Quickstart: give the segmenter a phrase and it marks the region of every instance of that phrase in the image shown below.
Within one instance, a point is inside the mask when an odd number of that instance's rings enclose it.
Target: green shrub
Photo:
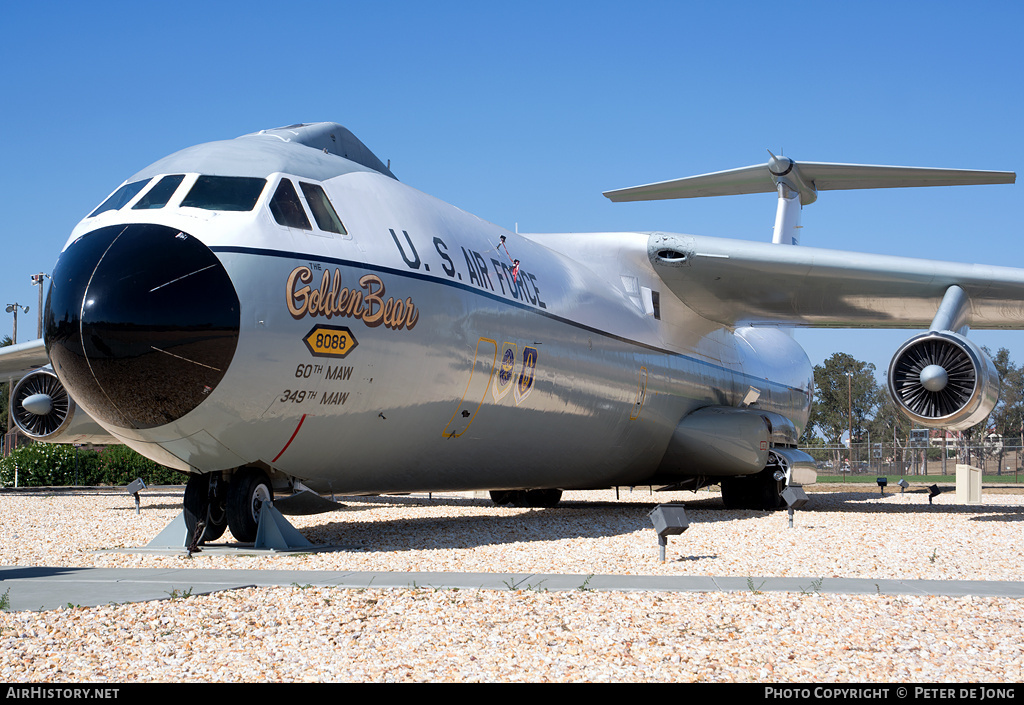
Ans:
[[[88,484],[88,480],[95,474],[98,463],[98,454],[94,451],[63,444],[34,443],[14,450],[9,456],[0,460],[0,481],[5,487],[14,486],[16,472],[19,486],[40,486]]]
[[[184,473],[163,466],[143,456],[125,445],[117,445],[108,447],[99,454],[100,478],[96,484],[125,485],[140,477],[148,485],[183,484],[187,478]]]
[[[8,457],[0,459],[0,486],[14,487],[16,472],[19,486],[125,485],[140,476],[147,485],[164,484],[181,484],[186,479],[184,474],[160,465],[140,455],[126,446],[111,446],[100,452],[91,449],[77,448],[69,444],[34,443],[14,450]]]

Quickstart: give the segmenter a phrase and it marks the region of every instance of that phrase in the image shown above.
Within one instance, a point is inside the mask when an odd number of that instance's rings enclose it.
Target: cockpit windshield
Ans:
[[[311,230],[311,226],[293,185],[289,179],[282,179],[269,204],[272,215],[278,224],[289,227]]]
[[[180,206],[220,211],[252,211],[266,184],[266,179],[250,177],[210,176],[200,175]]]
[[[164,207],[182,182],[184,176],[183,174],[164,176],[146,193],[139,200],[132,208],[132,210],[155,209],[159,209]]]
[[[316,221],[321,230],[346,235],[348,234],[323,188],[318,185],[300,181],[300,185]]]
[[[146,179],[123,185],[117,190],[88,216],[90,218],[95,217],[100,214],[107,211],[120,209],[130,201],[149,183],[150,179]]]

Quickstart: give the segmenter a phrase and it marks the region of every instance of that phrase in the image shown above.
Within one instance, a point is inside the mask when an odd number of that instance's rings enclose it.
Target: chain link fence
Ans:
[[[988,442],[984,444],[948,446],[944,452],[941,446],[930,445],[926,447],[889,442],[885,443],[853,443],[852,448],[845,445],[819,445],[802,447],[815,459],[819,474],[840,475],[847,473],[858,475],[946,475],[955,476],[956,466],[959,462],[981,468],[985,475],[1010,475],[1024,477],[1024,449],[1018,445],[1008,445],[998,442]],[[32,444],[31,440],[16,432],[0,435],[0,458],[8,456],[14,449]]]
[[[852,447],[827,445],[803,447],[816,461],[819,474],[836,475],[847,473],[858,475],[895,475],[902,476],[925,475],[946,475],[955,476],[957,464],[966,464],[982,469],[984,475],[1024,477],[1024,450],[1018,445],[1007,445],[997,442],[949,445],[945,449],[939,445],[917,446],[889,442],[885,443],[853,443]]]

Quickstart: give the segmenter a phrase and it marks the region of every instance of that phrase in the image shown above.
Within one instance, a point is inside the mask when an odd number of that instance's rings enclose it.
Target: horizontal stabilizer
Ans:
[[[963,185],[1010,184],[1015,182],[1015,172],[808,162],[796,162],[786,157],[773,156],[768,163],[633,187],[603,192],[605,196],[614,202],[671,199],[775,192],[783,184],[800,194],[801,204],[806,205],[816,200],[816,192],[826,190]]]

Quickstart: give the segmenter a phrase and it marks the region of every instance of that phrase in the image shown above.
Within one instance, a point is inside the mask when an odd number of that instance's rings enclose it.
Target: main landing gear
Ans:
[[[721,483],[722,499],[727,509],[752,509],[773,510],[781,508],[784,504],[781,494],[785,489],[786,485],[785,475],[779,472],[777,468],[770,466],[755,475],[723,479]],[[782,474],[781,478],[775,477]]]
[[[542,508],[556,506],[561,498],[562,490],[556,489],[540,489],[538,490],[496,490],[490,491],[491,500],[497,505],[502,506]]]
[[[228,527],[237,542],[248,543],[256,540],[260,509],[264,501],[272,501],[274,497],[272,484],[265,471],[256,467],[245,467],[237,470],[227,477],[220,473],[192,474],[187,484],[184,496],[184,516],[189,538],[189,548],[193,549],[202,543],[217,540]]]
[[[813,458],[806,453],[794,447],[778,446],[770,451],[766,467],[760,472],[754,475],[726,478],[721,479],[722,499],[728,509],[750,509],[773,510],[784,508],[789,504],[782,495],[788,487],[799,487],[815,483],[817,476]]]

